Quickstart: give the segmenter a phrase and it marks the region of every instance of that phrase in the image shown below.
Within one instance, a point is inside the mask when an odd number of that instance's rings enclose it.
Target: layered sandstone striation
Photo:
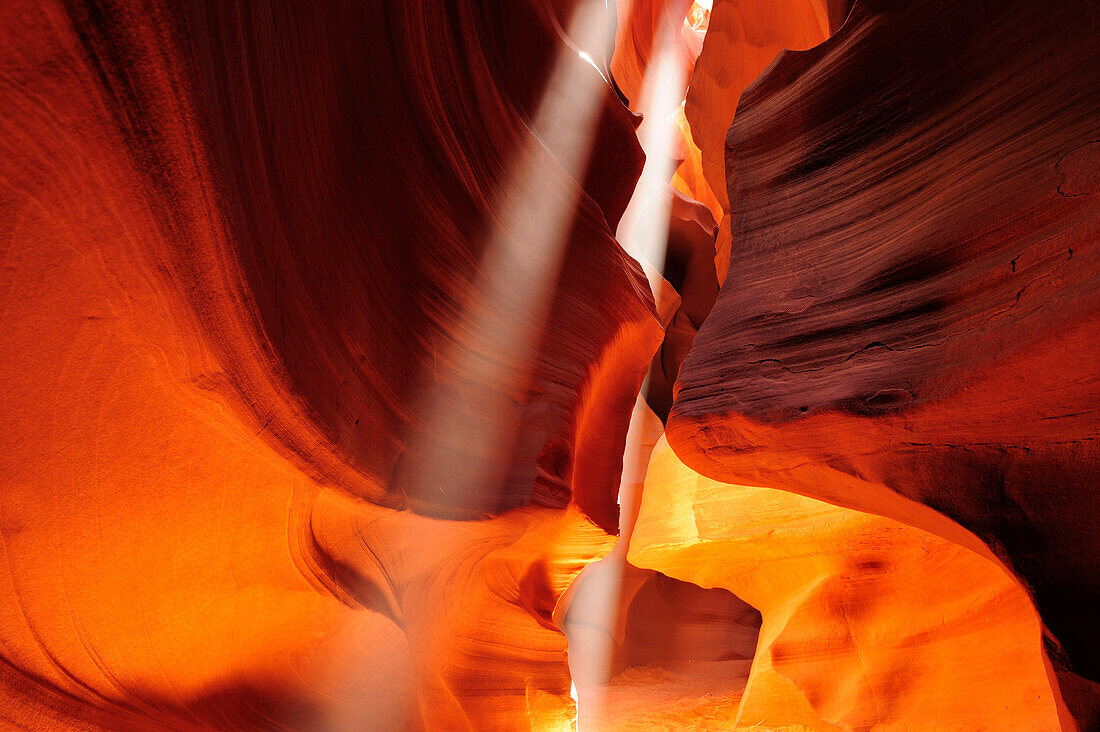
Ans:
[[[1060,724],[1059,696],[1040,641],[1041,623],[1026,591],[998,562],[959,543],[890,519],[772,488],[732,484],[705,477],[687,467],[663,441],[654,452],[629,557],[638,566],[655,568],[703,587],[727,588],[759,609],[764,620],[745,689],[732,688],[693,710],[692,720],[709,720],[718,728],[845,730],[856,729],[1057,729]]]
[[[1086,729],[1098,721],[1099,650],[1091,627],[1100,579],[1096,505],[1100,239],[1100,17],[1090,3],[717,0],[619,3],[543,0],[425,3],[13,1],[0,10],[0,724],[27,729],[566,729],[581,728]],[[657,188],[669,219],[664,262],[638,262],[621,246],[638,220],[625,215],[643,167],[643,126],[668,125],[676,171]],[[657,45],[671,37],[688,94],[647,121],[637,117]]]
[[[885,517],[963,544],[952,523],[971,531],[971,550],[993,554],[1022,581],[1041,614],[1047,648],[1083,725],[1095,712],[1098,649],[1090,621],[1100,584],[1095,487],[1098,475],[1096,350],[1100,299],[1095,248],[1100,227],[1091,152],[1100,131],[1100,62],[1095,9],[1087,3],[1035,4],[963,2],[923,5],[858,2],[841,30],[808,52],[784,52],[740,97],[724,148],[734,244],[723,289],[680,372],[667,440],[688,466],[713,480],[785,490]]]
[[[613,545],[618,481],[628,416],[660,334],[646,278],[611,236],[643,162],[628,111],[563,32],[574,9],[569,4],[468,3],[444,13],[414,5],[153,4],[13,3],[2,10],[3,345],[2,572],[3,717],[8,724],[228,728],[528,728],[572,719],[564,637],[549,618],[570,577]],[[590,164],[567,165],[552,129],[540,129],[535,107],[556,64],[596,82]],[[535,163],[547,197],[559,197],[558,255],[530,259],[502,220],[511,180]],[[537,312],[471,293],[490,242],[504,240],[516,278],[538,269],[550,298]],[[481,440],[493,415],[470,408],[458,430],[430,436],[432,454],[452,457],[423,469],[424,427],[448,400],[463,406],[509,404],[506,445]],[[493,346],[507,382],[488,382],[467,365]],[[530,335],[522,348],[494,342],[500,323],[520,325]]]

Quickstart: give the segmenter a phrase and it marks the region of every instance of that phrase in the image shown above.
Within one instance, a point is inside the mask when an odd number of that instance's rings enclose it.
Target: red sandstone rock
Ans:
[[[699,61],[698,33],[681,37],[685,68],[695,68],[681,141],[659,317],[644,273],[612,238],[642,164],[633,117],[599,74],[638,90],[662,12],[688,3],[640,3],[620,22],[615,55],[572,24],[572,0],[430,4],[149,3],[20,3],[0,9],[0,563],[0,721],[19,728],[568,729],[574,716],[569,671],[600,634],[611,639],[602,722],[628,730],[670,726],[1070,728],[1063,697],[1084,729],[1095,719],[1096,474],[1097,174],[1100,104],[1096,17],[1086,3],[864,3],[832,39],[806,52],[848,17],[847,1],[717,2]],[[673,413],[641,494],[631,465],[617,509],[628,416],[652,358],[649,400]],[[582,146],[562,133],[583,114],[572,102],[544,115],[558,71],[598,91]],[[546,211],[560,211],[561,257],[531,244]],[[591,611],[603,579],[616,572],[623,587],[608,618]],[[661,426],[651,413],[634,458],[644,459]],[[535,282],[546,302],[508,289]]]
[[[456,4],[448,14],[415,5],[51,4],[15,3],[0,18],[3,220],[2,442],[2,713],[8,724],[311,729],[325,726],[522,728],[572,714],[563,635],[549,621],[557,598],[581,567],[609,548],[617,514],[615,499],[628,415],[660,334],[645,277],[611,237],[642,163],[630,116],[615,95],[557,34],[572,9],[534,3]],[[470,283],[501,216],[503,189],[524,154],[539,162],[548,192],[567,201],[561,270],[551,272],[546,322],[501,300],[482,323],[530,320],[534,356],[520,371],[518,394],[450,370],[465,346],[455,326],[471,303]],[[433,405],[444,399],[516,400],[511,447],[489,456],[489,480],[468,496],[425,495],[400,479],[397,464]],[[557,58],[599,84],[592,164],[573,177],[545,144],[555,130],[532,129],[540,93]],[[462,433],[444,435],[474,459],[432,468],[459,487],[482,449],[480,413],[470,411]],[[338,530],[365,515],[380,519],[348,545]],[[409,498],[420,512],[477,519],[449,523],[403,510]]]
[[[640,99],[647,69],[654,53],[662,21],[676,25],[679,19],[684,19],[694,0],[637,0],[616,4],[617,16],[614,50],[610,65],[611,75],[616,85],[622,92],[634,111],[641,112],[637,104]],[[688,39],[681,37],[676,46],[688,77],[698,51],[687,44]]]
[[[1100,537],[1093,490],[1098,477],[1096,349],[1100,306],[1095,247],[1100,229],[1090,145],[1100,136],[1100,62],[1095,13],[1084,3],[1055,4],[958,2],[924,5],[860,3],[839,33],[811,51],[784,53],[741,97],[725,148],[734,243],[724,287],[680,372],[668,441],[690,467],[720,481],[778,488],[878,514],[946,536],[939,513],[979,536],[1029,587],[1046,626],[1060,645],[1054,660],[1095,681],[1099,654],[1090,621],[1100,585]]]
[[[830,730],[882,728],[967,729],[1055,729],[1067,721],[1042,643],[1042,625],[1024,588],[976,541],[980,554],[957,541],[963,530],[949,540],[897,521],[767,487],[731,484],[707,478],[687,467],[664,442],[655,449],[629,554],[630,561],[703,586],[729,589],[761,611],[763,619],[752,669],[744,690],[733,688],[692,711],[719,727]]]
[[[723,210],[731,210],[726,190],[725,137],[742,92],[763,71],[770,65],[776,54],[785,49],[807,49],[827,38],[829,27],[828,11],[821,0],[716,0],[712,11],[706,42],[695,66],[688,91],[685,109],[694,142],[702,152],[702,171]]]

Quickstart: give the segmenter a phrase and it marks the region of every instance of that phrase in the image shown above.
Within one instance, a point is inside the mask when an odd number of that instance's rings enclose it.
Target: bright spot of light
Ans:
[[[659,43],[649,64],[640,96],[643,120],[638,132],[646,160],[640,180],[619,224],[617,238],[628,253],[636,259],[649,264],[659,272],[663,270],[665,259],[671,201],[670,181],[675,171],[676,163],[674,159],[678,128],[673,119],[673,112],[684,102],[685,72],[674,42],[674,30],[667,16],[658,37]]]
[[[604,80],[606,82],[610,83],[600,68],[586,51],[579,51],[578,54],[580,58],[592,66],[600,75]]]
[[[640,408],[633,410],[624,452],[624,464],[618,500],[620,507],[620,540],[610,555],[588,565],[574,581],[577,585],[564,622],[568,642],[570,674],[586,689],[583,720],[577,703],[577,727],[597,728],[605,724],[606,688],[610,677],[612,656],[619,637],[622,592],[625,573],[627,540],[637,514],[637,484],[644,480],[646,453],[642,446],[644,400],[639,398]],[[641,177],[618,227],[617,238],[627,253],[656,272],[658,281],[664,266],[673,191],[669,183],[675,170],[679,126],[673,123],[672,114],[684,101],[686,78],[679,37],[683,19],[667,8],[658,29],[654,52],[647,69],[639,97],[643,120],[638,133],[646,158]],[[570,695],[578,698],[575,684]]]
[[[494,486],[500,483],[502,456],[509,456],[519,439],[511,427],[522,414],[519,396],[539,359],[539,340],[548,321],[559,272],[564,260],[583,181],[608,87],[602,75],[594,77],[571,57],[577,46],[595,48],[607,38],[608,18],[604,0],[584,0],[578,4],[570,21],[567,46],[556,59],[526,138],[495,194],[493,224],[468,301],[435,361],[439,368],[421,396],[424,419],[416,428],[400,480],[411,507],[421,501],[463,517],[494,509]],[[596,66],[583,51],[581,57]]]
[[[573,700],[573,707],[576,711],[573,712],[573,721],[574,729],[580,730],[581,722],[581,700],[576,698],[576,686],[575,682],[571,681],[569,687],[569,698]]]

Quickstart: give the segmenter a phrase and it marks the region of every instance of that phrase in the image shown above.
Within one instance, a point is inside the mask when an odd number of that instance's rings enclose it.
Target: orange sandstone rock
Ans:
[[[1065,719],[1042,644],[1042,625],[1025,589],[990,555],[893,520],[779,490],[712,480],[687,467],[664,442],[654,452],[629,553],[630,562],[700,585],[729,589],[761,611],[763,622],[754,662],[735,717],[725,717],[729,728],[814,729],[1057,729]],[[730,708],[720,697],[710,702],[716,710]]]
[[[13,3],[0,10],[0,224],[3,228],[0,351],[0,528],[4,585],[0,590],[0,719],[23,727],[194,728],[530,728],[543,718],[571,718],[564,637],[548,618],[571,576],[606,549],[618,517],[615,500],[628,415],[660,334],[645,276],[610,235],[642,164],[630,116],[599,78],[593,164],[571,174],[532,127],[541,91],[556,57],[597,78],[558,34],[572,7],[502,2],[457,6],[458,19],[414,5],[150,4]],[[455,378],[444,355],[464,346],[455,329],[500,210],[503,179],[521,152],[535,149],[551,194],[567,200],[560,271],[552,272],[546,320],[530,319],[534,354],[516,393]],[[491,455],[491,478],[472,496],[415,495],[394,476],[438,382],[518,402],[510,448]],[[464,433],[445,438],[478,446],[479,414],[472,411]],[[531,318],[502,300],[492,322]],[[340,534],[367,514],[376,533]],[[462,484],[462,462],[436,470]],[[423,514],[460,515],[449,523]]]
[[[731,211],[727,193],[725,147],[726,132],[737,108],[741,93],[768,67],[779,52],[786,49],[802,50],[815,46],[827,37],[830,29],[828,11],[822,0],[716,0],[711,13],[707,37],[693,72],[687,95],[685,111],[695,145],[700,149],[704,176],[722,209]]]
[[[1048,645],[1073,708],[1086,727],[1094,717],[1098,652],[1090,619],[1100,585],[1096,505],[1098,384],[1094,367],[1100,305],[1096,260],[1100,213],[1089,185],[1088,145],[1100,135],[1100,78],[1096,17],[1085,4],[945,3],[932,6],[860,2],[837,34],[810,51],[784,53],[741,97],[725,146],[733,241],[724,287],[680,371],[667,439],[688,466],[716,481],[781,489],[889,518],[959,543],[944,517],[966,528],[1009,568],[1029,591],[1050,634]]]

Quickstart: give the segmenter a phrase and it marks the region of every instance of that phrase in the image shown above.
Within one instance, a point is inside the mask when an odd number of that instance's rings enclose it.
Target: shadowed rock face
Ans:
[[[785,49],[801,50],[815,46],[828,37],[829,17],[825,4],[819,0],[781,0],[774,2],[751,1],[745,2],[716,2],[710,19],[709,36],[697,63],[686,98],[685,112],[695,144],[701,149],[703,174],[727,214],[732,210],[727,194],[724,148],[725,133],[734,117],[742,91],[770,65],[776,54]]]
[[[881,727],[1056,729],[1069,721],[1058,708],[1061,699],[1051,684],[1040,639],[1042,625],[1023,587],[976,542],[971,549],[962,529],[948,525],[945,538],[897,521],[772,488],[722,482],[692,471],[663,441],[655,447],[629,554],[630,561],[700,585],[730,590],[760,610],[763,619],[750,675],[735,704],[712,701],[707,716],[723,728],[845,730]],[[816,468],[814,478],[828,480],[828,470]]]
[[[909,508],[874,495],[884,489],[932,508],[979,535],[1030,586],[1047,628],[1057,637],[1074,671],[1096,680],[1100,651],[1084,617],[1096,606],[1100,544],[1094,489],[1098,473],[1096,368],[1098,286],[1096,241],[1100,223],[1090,151],[1100,133],[1100,54],[1096,10],[1089,3],[861,3],[837,34],[811,51],[785,53],[741,97],[725,148],[734,244],[724,287],[681,370],[668,436],[673,447],[698,471],[725,480],[786,488],[845,505],[906,518]],[[835,482],[815,486],[797,477],[805,462],[835,470]]]
[[[660,334],[646,278],[611,236],[643,162],[631,117],[610,87],[565,42],[572,4],[309,4],[12,3],[0,11],[3,232],[2,432],[3,718],[7,724],[267,728],[528,727],[571,715],[564,639],[549,617],[572,576],[610,547],[617,515],[616,494],[628,417]],[[549,298],[540,317],[503,301],[478,301],[472,288],[498,230],[514,170],[536,163],[543,186],[538,206],[562,198],[561,257],[545,274]],[[557,58],[572,75],[596,80],[591,162],[571,173],[547,144],[556,130],[537,128],[536,109]],[[458,459],[434,467],[432,491],[402,479],[402,465],[417,465],[418,433],[446,399],[469,408],[457,430],[438,435]],[[531,336],[507,383],[484,383],[457,367],[467,355],[505,359],[512,351],[486,352],[498,325],[519,320]],[[509,443],[487,454],[485,405],[504,402]],[[483,310],[474,334],[459,329],[474,306]],[[518,272],[541,266],[518,247]]]
[[[346,462],[382,481],[384,496],[366,495],[399,506],[410,489],[420,509],[476,517],[531,501],[536,456],[549,452],[553,482],[535,484],[536,500],[561,507],[569,499],[568,473],[584,455],[575,406],[602,351],[626,321],[646,320],[637,271],[610,238],[642,163],[629,114],[609,89],[597,124],[594,156],[581,191],[547,159],[547,190],[580,196],[575,222],[564,222],[568,243],[560,273],[548,273],[554,297],[537,356],[510,398],[520,403],[515,419],[525,426],[523,439],[510,446],[512,468],[493,456],[490,473],[473,476],[480,483],[498,481],[480,496],[445,498],[402,480],[400,463],[423,459],[407,443],[442,400],[464,400],[456,391],[501,388],[474,383],[455,371],[453,350],[465,348],[457,325],[501,210],[511,167],[523,164],[529,128],[556,53],[565,47],[555,28],[568,25],[573,4],[508,6],[487,2],[449,10],[359,3],[295,11],[276,4],[237,9],[221,3],[183,5],[184,49],[196,72],[198,115],[206,120],[215,176],[225,183],[228,222],[264,329],[292,386]],[[440,435],[469,460],[480,416],[471,408],[464,434]],[[614,526],[608,489],[591,494],[589,510]],[[507,301],[492,303],[486,329],[512,317]],[[609,297],[594,298],[586,290],[605,281]],[[579,72],[596,73],[571,53],[567,60]],[[604,488],[613,484],[614,470],[603,476]],[[621,398],[630,400],[628,377]]]
[[[14,2],[0,9],[0,722],[29,729],[572,729],[572,664],[610,637],[604,723],[626,729],[768,725],[844,729],[930,724],[1048,729],[1096,723],[1100,651],[1090,630],[1099,582],[1096,433],[1100,204],[1100,13],[1088,3],[889,2],[716,0],[712,13],[683,0],[605,8],[618,21],[615,53],[572,21],[602,1],[336,2]],[[644,164],[633,114],[662,17],[696,13],[676,41],[692,87],[679,111],[669,235],[658,314],[646,275],[613,236]],[[640,437],[623,469],[629,423]]]

